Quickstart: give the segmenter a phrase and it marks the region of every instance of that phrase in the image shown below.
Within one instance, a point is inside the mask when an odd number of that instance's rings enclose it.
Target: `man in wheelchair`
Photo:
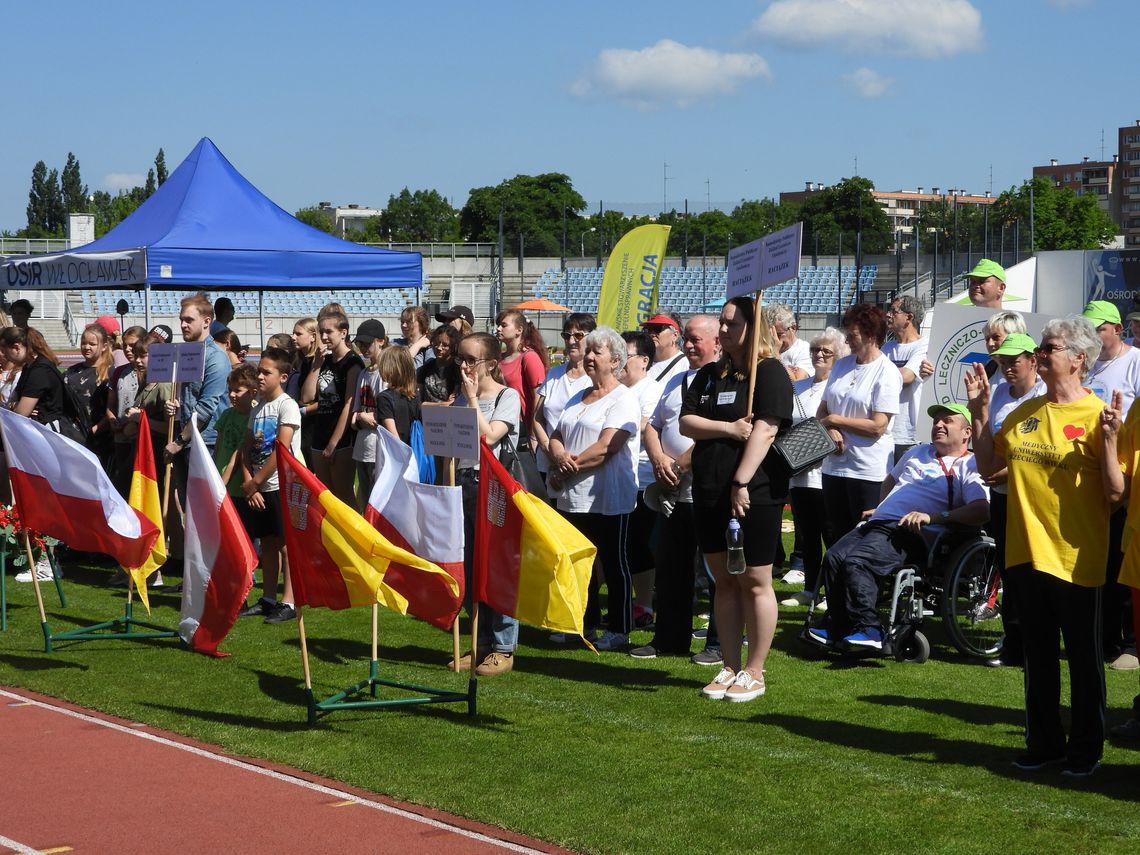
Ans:
[[[924,561],[934,539],[949,525],[982,526],[989,518],[989,494],[968,447],[972,433],[970,413],[965,405],[954,403],[931,406],[928,411],[933,420],[930,443],[914,447],[899,460],[883,482],[880,504],[860,524],[830,547],[824,559],[821,576],[829,605],[823,624],[807,629],[808,640],[833,649],[874,652],[883,650],[883,631],[877,607],[880,581],[898,572],[907,562]]]

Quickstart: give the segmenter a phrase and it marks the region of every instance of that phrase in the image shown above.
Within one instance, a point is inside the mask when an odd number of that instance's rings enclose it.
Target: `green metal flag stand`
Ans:
[[[476,700],[477,684],[473,661],[467,692],[460,692],[438,689],[380,678],[377,639],[378,605],[372,605],[372,637],[371,658],[368,678],[319,701],[314,698],[302,607],[297,607],[300,644],[304,676],[307,711],[307,722],[310,727],[317,725],[318,712],[325,713],[337,710],[356,709],[374,709],[438,703],[467,703],[469,717],[476,715]],[[414,697],[380,698],[380,686],[419,693]],[[369,694],[367,698],[349,700],[365,693]],[[473,636],[477,627],[477,616],[473,621]]]
[[[0,547],[0,631],[7,631],[8,626],[7,611],[7,580],[6,576],[8,555],[7,540]],[[52,548],[48,545],[47,550],[48,559],[53,573],[53,580],[62,608],[67,608],[67,599],[61,583],[61,576],[57,559]],[[34,579],[35,568],[33,563],[30,567]]]
[[[44,637],[45,653],[53,653],[53,642],[64,641],[165,638],[177,637],[177,632],[165,627],[133,619],[133,578],[129,580],[124,617],[98,623],[59,633],[53,633],[47,620],[41,590],[34,574],[34,564],[29,536],[25,530],[25,548],[30,564],[33,568],[33,583]],[[57,577],[56,582],[58,588],[59,583]]]

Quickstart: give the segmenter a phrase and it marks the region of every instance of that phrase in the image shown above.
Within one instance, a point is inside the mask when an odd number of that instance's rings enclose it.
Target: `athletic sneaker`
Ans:
[[[261,616],[269,616],[278,604],[274,601],[263,598],[259,599],[254,603],[241,611],[238,617]]]
[[[264,622],[267,624],[278,624],[290,621],[296,619],[296,612],[294,606],[284,603],[280,603],[275,606],[272,612],[267,615]]]
[[[764,694],[766,690],[762,672],[759,678],[754,677],[746,668],[736,674],[735,679],[724,695],[725,699],[731,702],[745,702],[750,701]]]
[[[633,610],[633,614],[634,628],[640,630],[650,630],[654,628],[654,614],[652,610],[638,605],[634,605]]]
[[[731,668],[723,667],[712,681],[702,689],[702,694],[709,699],[719,700],[724,698],[730,686],[732,686],[736,679],[736,674]]]
[[[707,648],[690,656],[690,661],[694,664],[705,666],[719,666],[723,665],[723,658],[720,648]]]
[[[827,629],[823,627],[810,627],[807,632],[808,639],[824,646],[831,646],[832,643]]]
[[[35,581],[43,582],[52,581],[54,577],[54,574],[50,564],[46,558],[41,558],[36,564],[34,568],[34,577]],[[15,582],[33,582],[33,570],[29,569],[21,572],[15,576]]]
[[[475,671],[476,675],[486,677],[494,676],[510,672],[513,668],[513,654],[497,651],[493,651],[485,657],[483,661],[476,667]]]
[[[1134,717],[1124,723],[1113,727],[1109,729],[1109,735],[1113,738],[1125,740],[1140,740],[1140,718]]]
[[[656,648],[651,645],[644,646],[635,648],[630,651],[630,656],[634,658],[643,659],[653,659],[657,658],[658,652]]]
[[[854,647],[876,650],[882,650],[883,643],[881,630],[871,627],[866,627],[845,637],[843,641]]]
[[[803,569],[798,569],[792,568],[782,577],[782,582],[791,585],[803,585],[805,580]]]
[[[779,602],[779,606],[790,607],[802,607],[811,604],[814,599],[814,595],[808,591],[797,591]]]
[[[1092,777],[1100,766],[1099,761],[1092,760],[1078,761],[1069,760],[1064,763],[1061,772],[1062,777],[1078,779]]]
[[[593,643],[597,650],[606,652],[618,650],[626,646],[629,640],[626,634],[614,632],[607,630]]]
[[[1049,768],[1059,766],[1065,762],[1065,754],[1055,755],[1047,755],[1029,752],[1020,756],[1013,761],[1012,766],[1021,771],[1038,771]]]

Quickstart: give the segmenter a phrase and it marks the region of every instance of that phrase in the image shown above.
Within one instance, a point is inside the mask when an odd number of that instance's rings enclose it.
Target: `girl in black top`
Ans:
[[[63,380],[58,367],[58,359],[41,334],[33,328],[6,327],[0,334],[0,346],[11,363],[23,370],[13,392],[10,408],[19,415],[31,417],[60,433],[60,420],[63,414],[63,401],[64,395]]]
[[[97,323],[86,327],[81,335],[80,348],[83,361],[70,366],[63,374],[64,381],[84,408],[90,430],[87,447],[97,455],[106,469],[110,470],[112,453],[112,433],[108,415],[108,406],[110,395],[110,381],[114,366],[113,349],[111,340],[104,328]]]
[[[679,431],[695,440],[692,457],[693,477],[693,508],[699,543],[718,586],[714,605],[725,667],[703,691],[707,697],[749,701],[765,692],[763,668],[776,628],[777,605],[772,584],[772,565],[781,531],[782,510],[788,493],[789,472],[776,455],[768,453],[779,431],[791,424],[793,395],[789,377],[777,357],[778,349],[763,316],[757,317],[753,300],[742,296],[729,301],[721,312],[719,337],[723,358],[698,370],[683,399]],[[743,532],[746,570],[742,575],[728,575],[725,532],[731,517],[739,518]],[[753,403],[748,412],[748,364],[754,323],[760,325]],[[741,667],[742,631],[746,629],[749,641],[747,666]]]
[[[387,388],[377,396],[375,414],[378,426],[396,436],[410,446],[411,424],[421,418],[420,405],[415,396],[415,365],[409,350],[401,345],[382,350],[379,361],[379,373]]]

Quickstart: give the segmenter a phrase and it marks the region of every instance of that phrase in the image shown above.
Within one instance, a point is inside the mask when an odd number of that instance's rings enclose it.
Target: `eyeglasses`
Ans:
[[[455,357],[455,361],[461,365],[475,365],[489,360],[482,358],[461,354],[457,354]]]
[[[1048,355],[1060,351],[1072,349],[1070,345],[1063,345],[1051,344],[1049,345],[1042,345],[1035,348],[1035,353]]]
[[[586,333],[580,332],[562,332],[561,336],[564,341],[571,342],[571,341],[575,342],[583,340],[586,336]]]
[[[810,347],[809,351],[812,355],[817,354],[825,358],[831,358],[836,355],[834,351],[825,348],[817,347]]]
[[[890,307],[885,312],[888,316],[893,315],[900,314],[904,314],[913,315],[913,313],[907,312],[900,308]]]

